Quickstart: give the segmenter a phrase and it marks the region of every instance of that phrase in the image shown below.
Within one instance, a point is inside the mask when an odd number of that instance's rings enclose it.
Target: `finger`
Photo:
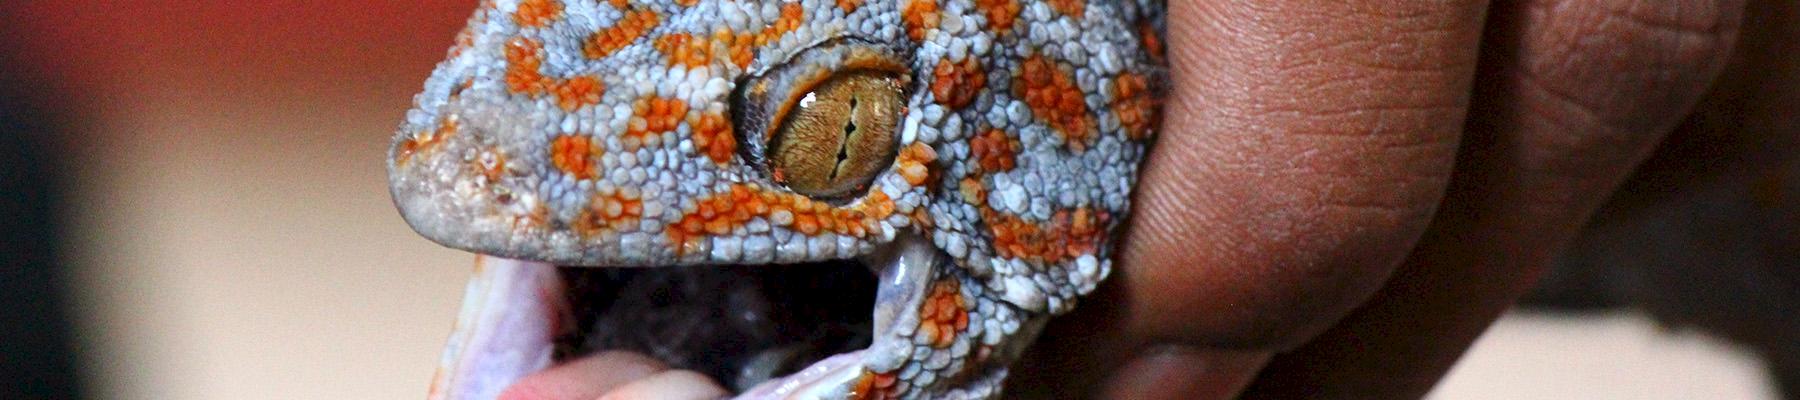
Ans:
[[[1038,360],[1094,360],[1101,363],[1023,362],[1010,388],[1046,388],[1053,393],[1082,393],[1064,388],[1091,385],[1101,370],[1145,342],[1180,342],[1217,348],[1268,351],[1296,346],[1326,327],[1373,291],[1423,230],[1449,176],[1474,67],[1483,1],[1401,2],[1366,0],[1294,2],[1180,1],[1169,2],[1169,53],[1173,84],[1162,132],[1141,173],[1132,225],[1122,245],[1118,274],[1069,318],[1058,318],[1041,341]]]
[[[619,351],[607,351],[557,365],[524,378],[514,384],[498,397],[507,400],[587,400],[596,398],[628,383],[663,372],[668,367],[656,359],[635,353]]]
[[[1257,3],[1228,1],[1171,3],[1171,52],[1175,89],[1165,126],[1181,129],[1162,136],[1141,177],[1139,209],[1124,246],[1123,262],[1131,270],[1121,279],[1127,292],[1180,294],[1130,299],[1127,326],[1152,335],[1231,347],[1276,348],[1296,343],[1325,327],[1374,289],[1424,228],[1448,178],[1473,71],[1483,3],[1472,1],[1397,4],[1373,0]]]
[[[605,400],[634,400],[643,399],[666,400],[710,400],[725,398],[729,393],[710,378],[697,372],[685,370],[668,370],[629,383],[607,393],[598,399]]]
[[[1129,399],[1227,399],[1249,384],[1270,358],[1271,351],[1264,349],[1222,349],[1186,344],[1156,344],[1138,351],[1146,341],[1126,335],[1118,328],[1125,304],[1102,297],[1089,299],[1073,313],[1053,320],[1045,335],[1013,366],[1014,371],[1003,394],[1008,398],[1027,399],[1087,397]],[[1102,287],[1102,293],[1114,292]]]
[[[1256,371],[1269,359],[1258,352],[1236,352],[1198,349],[1192,346],[1166,346],[1151,350],[1148,354],[1134,359],[1119,369],[1103,387],[1100,398],[1113,399],[1182,399],[1186,398],[1219,399],[1232,398],[1249,383],[1248,375],[1237,371]],[[1235,377],[1247,379],[1215,379],[1218,377]]]
[[[1298,351],[1276,357],[1245,395],[1251,398],[1284,398],[1300,395],[1329,398],[1417,398],[1425,393],[1475,337],[1530,284],[1559,248],[1568,242],[1591,213],[1629,172],[1675,126],[1705,92],[1729,56],[1743,9],[1739,1],[1673,1],[1669,2],[1520,0],[1496,2],[1486,36],[1478,86],[1456,172],[1443,207],[1419,246],[1383,290],[1343,322]]]

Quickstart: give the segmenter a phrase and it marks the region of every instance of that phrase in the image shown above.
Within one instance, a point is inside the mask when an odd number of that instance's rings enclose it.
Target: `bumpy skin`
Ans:
[[[634,0],[601,1],[499,0],[483,4],[415,100],[389,154],[391,189],[404,218],[421,234],[444,245],[503,257],[575,265],[640,266],[789,263],[860,257],[878,262],[925,258],[931,268],[886,271],[905,284],[882,289],[874,346],[848,356],[859,372],[826,394],[856,397],[988,397],[997,391],[1008,361],[1029,342],[1044,318],[1065,311],[1109,273],[1111,241],[1128,208],[1139,162],[1155,129],[1164,73],[1160,37],[1163,7],[1161,0],[806,0],[802,1]],[[893,163],[861,194],[844,201],[819,201],[790,191],[773,180],[761,152],[792,99],[833,74],[868,70],[897,74],[902,80],[907,104]]]

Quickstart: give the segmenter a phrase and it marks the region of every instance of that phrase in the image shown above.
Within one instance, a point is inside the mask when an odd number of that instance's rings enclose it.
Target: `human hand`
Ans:
[[[1671,133],[1715,141],[1782,143],[1792,149],[1800,134],[1800,63],[1793,56],[1800,10],[1793,2],[1525,1],[1390,4],[1385,2],[1174,3],[1169,34],[1177,95],[1167,109],[1166,131],[1147,165],[1117,279],[1040,338],[1038,352],[1019,362],[1008,392],[1028,398],[1094,392],[1113,398],[1413,398],[1423,396],[1481,331],[1518,297],[1629,173]]]
[[[1165,110],[1164,130],[1143,171],[1135,210],[1114,277],[1072,314],[1056,319],[1027,358],[1015,364],[1007,394],[1027,398],[1096,395],[1120,398],[1324,397],[1413,398],[1426,392],[1477,334],[1516,298],[1627,174],[1698,107],[1729,107],[1715,99],[1753,98],[1773,104],[1800,103],[1800,67],[1770,43],[1795,42],[1798,6],[1777,0],[1749,5],[1739,1],[1636,2],[1627,0],[1396,3],[1366,0],[1327,2],[1171,2],[1168,39],[1174,89]],[[564,399],[630,395],[632,390],[691,390],[696,399],[725,393],[700,376],[662,372],[655,361],[608,353],[559,366],[526,379],[508,393]],[[1790,109],[1757,108],[1736,116],[1778,130]]]

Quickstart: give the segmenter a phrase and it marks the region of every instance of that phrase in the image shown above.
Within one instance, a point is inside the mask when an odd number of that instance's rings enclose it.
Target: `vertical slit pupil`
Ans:
[[[857,97],[851,96],[849,103],[849,110],[843,132],[843,140],[841,140],[839,150],[836,156],[836,160],[833,164],[833,169],[829,175],[829,180],[836,180],[843,167],[844,161],[848,158],[847,150],[850,145],[851,138],[857,128],[854,121],[858,105]]]

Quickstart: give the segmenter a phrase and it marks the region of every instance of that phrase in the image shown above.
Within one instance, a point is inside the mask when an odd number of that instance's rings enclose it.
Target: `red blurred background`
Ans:
[[[0,9],[0,83],[30,106],[1,111],[34,121],[24,135],[45,153],[32,161],[53,193],[57,258],[43,278],[64,297],[23,297],[62,310],[71,328],[50,331],[69,348],[26,349],[73,366],[78,384],[39,383],[43,393],[3,388],[7,363],[0,350],[0,397],[70,397],[75,384],[87,398],[414,398],[423,394],[458,304],[471,257],[417,238],[399,219],[388,198],[383,158],[393,131],[432,66],[441,59],[475,0],[447,2],[25,1]],[[1623,314],[1593,320],[1508,316],[1434,396],[1449,398],[1518,398],[1551,393],[1580,397],[1749,398],[1768,396],[1766,380],[1748,356],[1711,338],[1661,333],[1641,316]]]
[[[25,94],[44,130],[26,133],[52,155],[42,161],[63,201],[57,204],[61,280],[74,328],[68,336],[85,398],[413,398],[423,394],[457,305],[470,257],[420,240],[395,215],[387,197],[382,159],[392,132],[430,68],[439,60],[475,2],[422,2],[30,1],[10,3],[0,15],[0,40],[9,90]],[[17,382],[22,389],[0,389],[0,397],[46,398],[30,389],[70,390],[53,382]]]

